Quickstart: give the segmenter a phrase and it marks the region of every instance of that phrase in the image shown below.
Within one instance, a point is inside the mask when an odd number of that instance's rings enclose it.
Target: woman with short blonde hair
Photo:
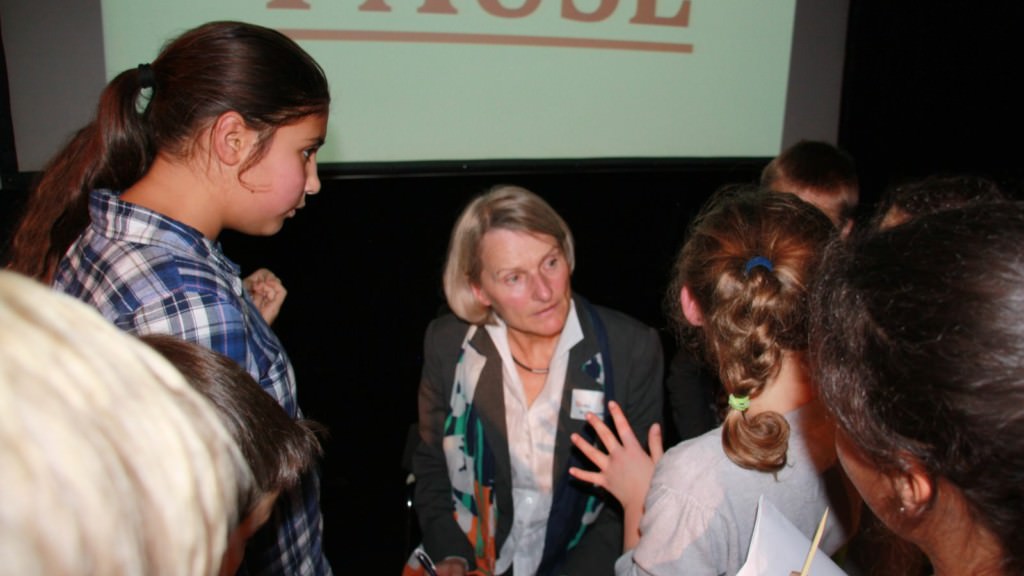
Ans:
[[[540,196],[517,186],[498,186],[471,201],[458,219],[452,235],[443,281],[452,313],[436,320],[427,328],[419,402],[421,443],[414,457],[416,511],[424,536],[423,549],[436,560],[440,576],[475,574],[566,574],[610,575],[619,549],[607,543],[621,541],[622,519],[615,506],[605,506],[605,495],[593,487],[572,481],[567,469],[579,458],[571,449],[571,435],[588,434],[585,413],[602,413],[613,398],[646,430],[661,419],[662,351],[656,331],[621,313],[591,304],[571,290],[570,276],[574,266],[573,239],[566,223]],[[423,567],[413,560],[405,573],[414,574]]]

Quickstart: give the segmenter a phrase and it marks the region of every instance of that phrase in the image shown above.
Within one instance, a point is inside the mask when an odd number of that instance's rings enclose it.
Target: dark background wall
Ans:
[[[423,172],[362,174],[323,170],[324,190],[278,235],[272,238],[223,237],[225,251],[248,271],[263,265],[274,270],[289,288],[289,299],[275,327],[292,357],[299,380],[300,402],[308,416],[327,424],[332,432],[323,466],[323,501],[328,555],[340,575],[374,564],[383,573],[397,573],[408,547],[403,453],[415,412],[423,329],[443,306],[439,277],[450,227],[467,198],[498,182],[519,183],[541,194],[565,217],[577,238],[578,260],[573,286],[594,301],[625,311],[656,327],[666,328],[660,305],[673,256],[682,241],[685,226],[707,196],[722,183],[754,181],[764,162],[720,160],[620,165],[529,164],[435,174]],[[882,3],[852,0],[839,144],[858,160],[865,212],[887,185],[937,172],[970,172],[990,176],[1018,193],[1024,180],[1018,137],[1022,127],[1021,59],[1014,48],[1024,24],[1019,4],[899,0]],[[0,193],[0,241],[6,240],[26,193],[28,175],[11,175],[10,150],[4,152],[4,185]],[[672,354],[672,343],[665,330],[666,356]],[[9,129],[7,116],[0,118],[0,133]]]
[[[870,201],[884,186],[935,172],[973,172],[987,175],[1019,189],[1023,170],[1019,157],[1022,147],[1017,137],[1024,126],[1022,57],[1018,42],[1024,26],[1024,6],[1018,3],[974,2],[959,0],[873,2],[855,0],[851,4],[840,144],[855,156]]]

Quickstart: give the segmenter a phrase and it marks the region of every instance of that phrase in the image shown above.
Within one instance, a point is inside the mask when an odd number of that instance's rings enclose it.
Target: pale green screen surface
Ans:
[[[153,59],[166,40],[205,21],[224,19],[242,20],[279,29],[293,37],[323,65],[330,79],[333,101],[327,143],[320,155],[321,162],[372,162],[691,157],[764,157],[778,154],[782,136],[795,0],[561,0],[237,0],[160,2],[137,0],[102,0],[107,77]]]

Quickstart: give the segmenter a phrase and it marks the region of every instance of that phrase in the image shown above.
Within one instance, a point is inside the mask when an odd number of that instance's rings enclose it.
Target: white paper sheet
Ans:
[[[811,546],[811,540],[798,529],[773,505],[762,495],[759,500],[758,510],[753,534],[746,562],[736,576],[790,576],[791,572],[800,572]],[[810,571],[810,576],[845,576],[844,572],[834,563],[828,555],[820,551],[815,554]]]

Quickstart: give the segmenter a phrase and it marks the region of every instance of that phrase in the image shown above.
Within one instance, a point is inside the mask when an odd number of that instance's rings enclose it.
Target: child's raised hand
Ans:
[[[574,445],[598,467],[599,471],[594,472],[572,467],[569,471],[574,478],[600,486],[615,496],[624,507],[642,507],[657,462],[663,453],[660,425],[655,423],[648,432],[650,451],[649,455],[637,439],[627,419],[617,403],[609,402],[608,409],[618,433],[618,438],[598,417],[591,413],[587,415],[587,421],[595,430],[607,453],[590,444],[578,434],[573,434],[571,439]]]
[[[287,295],[287,291],[278,277],[267,269],[261,267],[243,280],[243,285],[262,316],[268,324],[272,324],[276,318]]]
[[[659,423],[652,424],[648,432],[649,455],[637,439],[628,421],[617,403],[609,402],[608,409],[619,436],[618,438],[598,417],[591,413],[587,414],[587,421],[592,426],[608,452],[604,453],[576,433],[571,438],[574,445],[600,469],[597,473],[572,467],[568,471],[574,478],[600,486],[616,497],[623,507],[623,552],[635,547],[640,538],[639,525],[643,512],[645,499],[655,467],[663,454],[662,436]]]

